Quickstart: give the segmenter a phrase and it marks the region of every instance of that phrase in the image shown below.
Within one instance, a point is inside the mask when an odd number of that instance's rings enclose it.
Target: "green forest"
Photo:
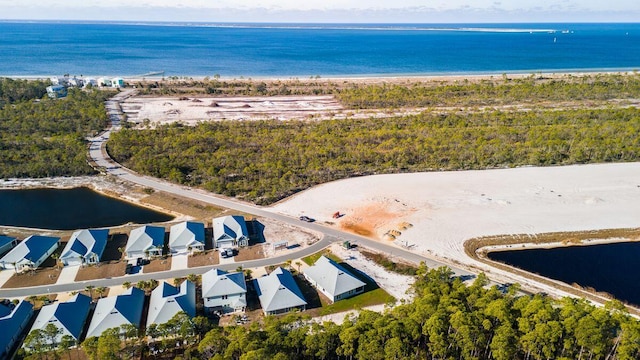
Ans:
[[[96,134],[107,126],[108,120],[104,106],[104,100],[113,94],[96,90],[87,92],[72,88],[67,98],[53,100],[45,96],[48,82],[4,79],[0,79],[0,164],[0,178],[26,177],[73,176],[92,174],[96,173],[87,163],[88,146],[85,137]]]
[[[219,327],[211,324],[203,317],[190,318],[182,312],[166,323],[141,333],[133,326],[106,331],[99,337],[88,338],[80,345],[89,359],[133,359],[157,350],[159,359],[269,360],[274,359],[345,360],[349,359],[390,360],[410,359],[529,360],[557,359],[562,360],[631,360],[640,358],[640,322],[628,314],[621,303],[612,300],[603,307],[596,307],[583,299],[567,298],[555,300],[543,295],[518,295],[518,285],[511,285],[506,293],[495,286],[487,287],[488,281],[484,274],[480,274],[471,286],[467,286],[447,268],[427,269],[423,264],[418,270],[413,288],[414,301],[400,304],[382,313],[363,311],[357,316],[349,317],[340,325],[331,322],[315,323],[302,313],[265,318],[263,322],[242,326]],[[27,344],[35,351],[25,358],[40,359],[50,350],[41,339],[56,338],[54,329],[50,335],[46,328],[43,334],[28,335]],[[59,344],[59,356],[76,352],[65,343]],[[153,340],[147,343],[145,335]]]
[[[634,73],[633,75],[610,74],[601,74],[581,76],[568,75],[561,78],[546,78],[542,76],[531,76],[524,78],[509,79],[505,76],[500,80],[461,81],[453,84],[423,83],[416,83],[409,85],[377,84],[367,85],[352,85],[335,93],[343,105],[350,108],[388,108],[411,107],[452,106],[497,106],[515,103],[559,102],[592,100],[635,99],[640,93],[640,75]]]
[[[494,111],[438,113],[429,112],[405,117],[314,121],[286,121],[212,122],[190,127],[174,124],[150,130],[126,129],[112,135],[108,143],[108,151],[117,161],[137,171],[183,184],[202,187],[213,192],[245,199],[261,204],[268,204],[317,184],[353,176],[388,173],[447,170],[481,169],[527,165],[559,165],[604,162],[637,161],[640,157],[640,112],[637,108],[606,109],[548,110],[513,112]]]

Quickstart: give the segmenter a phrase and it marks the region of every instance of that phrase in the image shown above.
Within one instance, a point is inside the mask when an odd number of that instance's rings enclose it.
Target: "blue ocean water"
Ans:
[[[15,22],[4,21],[0,26],[0,76],[85,75],[105,75],[134,76],[156,71],[165,71],[165,76],[183,76],[272,77],[347,76],[530,72],[625,70],[640,69],[640,24],[501,24],[393,25],[215,24]]]

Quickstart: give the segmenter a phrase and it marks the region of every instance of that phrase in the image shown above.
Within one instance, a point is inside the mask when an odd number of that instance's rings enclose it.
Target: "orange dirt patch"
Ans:
[[[405,205],[394,200],[384,200],[349,210],[339,223],[341,229],[360,235],[370,237],[376,239],[380,239],[387,232],[396,228],[398,223],[400,223],[402,218],[414,212],[416,209],[408,208]]]

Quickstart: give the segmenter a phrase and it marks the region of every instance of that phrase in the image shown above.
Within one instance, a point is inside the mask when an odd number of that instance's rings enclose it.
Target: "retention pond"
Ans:
[[[142,224],[168,221],[174,218],[169,215],[100,194],[86,187],[68,189],[53,189],[49,188],[10,190],[0,190],[0,225],[57,230],[74,230],[78,229],[117,226],[129,223],[137,223]]]
[[[590,287],[599,292],[607,292],[622,301],[636,305],[640,305],[640,272],[638,266],[638,259],[640,259],[640,243],[634,242],[627,242],[623,243],[603,244],[596,245],[560,247],[549,249],[533,249],[491,252],[487,256],[492,260],[502,262],[521,269],[570,284],[577,284],[583,287]]]

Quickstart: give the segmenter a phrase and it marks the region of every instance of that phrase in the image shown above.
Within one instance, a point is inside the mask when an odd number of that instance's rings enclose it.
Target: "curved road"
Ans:
[[[323,235],[321,240],[312,245],[297,252],[286,255],[225,265],[214,265],[215,267],[230,271],[241,265],[245,268],[265,266],[282,263],[289,259],[303,257],[314,253],[337,241],[348,241],[395,256],[400,257],[415,264],[423,262],[429,267],[448,266],[457,276],[469,276],[474,275],[467,271],[403,249],[315,223],[303,222],[296,218],[271,211],[245,202],[216,195],[202,190],[185,187],[154,178],[138,174],[120,165],[110,158],[106,151],[106,143],[111,133],[120,129],[122,117],[120,102],[135,94],[135,90],[127,90],[121,92],[106,102],[106,107],[111,123],[111,127],[97,137],[89,139],[90,143],[90,156],[97,166],[103,168],[106,173],[127,181],[149,188],[208,203],[216,206],[275,220],[319,233]],[[121,277],[55,285],[0,290],[0,297],[12,297],[27,296],[35,294],[57,292],[67,292],[84,289],[87,285],[100,286],[115,286],[127,281],[134,283],[138,281],[151,279],[183,277],[189,274],[202,274],[214,266],[204,266],[204,267],[165,271],[148,274],[140,274],[128,275]]]

